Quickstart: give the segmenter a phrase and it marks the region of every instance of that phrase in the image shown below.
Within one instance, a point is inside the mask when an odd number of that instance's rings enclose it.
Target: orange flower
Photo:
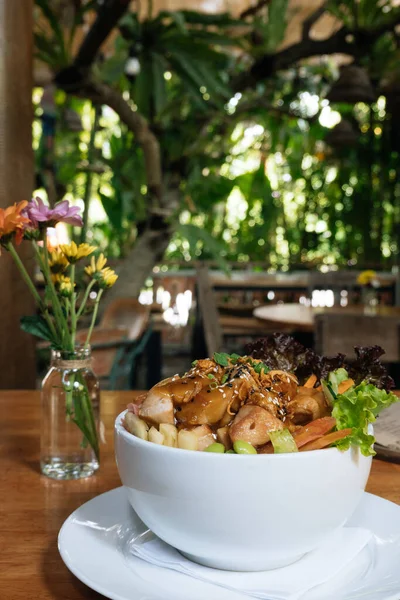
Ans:
[[[22,201],[4,209],[0,208],[0,243],[8,242],[11,238],[14,233],[17,245],[21,243],[24,232],[24,226],[30,223],[29,219],[21,214],[28,204],[28,201]]]

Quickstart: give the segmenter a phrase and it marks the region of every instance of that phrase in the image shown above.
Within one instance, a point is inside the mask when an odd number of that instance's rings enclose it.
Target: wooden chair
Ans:
[[[354,345],[364,346],[379,345],[386,351],[381,360],[388,363],[398,363],[400,359],[400,318],[394,317],[383,317],[370,315],[332,314],[316,315],[315,324],[315,346],[318,353],[323,355],[332,356],[338,353],[343,353],[349,356],[354,355]]]
[[[119,349],[127,344],[129,331],[128,328],[102,328],[98,327],[93,330],[91,338],[91,343],[93,363],[93,369],[99,379],[106,379],[110,378],[115,360]],[[88,331],[87,329],[82,329],[77,332],[76,338],[77,342],[84,343],[86,339]]]
[[[111,302],[104,311],[99,327],[104,328],[126,327],[129,331],[129,338],[132,340],[137,340],[141,338],[148,325],[150,317],[150,307],[143,305],[135,298],[118,298]]]
[[[262,337],[271,333],[275,330],[253,317],[227,316],[220,316],[217,306],[215,294],[212,285],[207,266],[200,266],[197,270],[197,297],[198,301],[197,314],[197,321],[195,327],[195,340],[194,344],[195,348],[193,352],[196,358],[202,355],[212,356],[214,352],[222,351],[224,345],[224,339],[228,337]],[[204,343],[200,340],[204,336]]]
[[[135,298],[121,298],[114,301],[106,308],[100,323],[93,331],[91,341],[94,371],[101,380],[107,385],[108,389],[130,389],[134,381],[136,363],[143,351],[151,334],[150,313],[149,307],[141,305]],[[77,333],[77,340],[83,342],[86,338],[87,330],[82,330]]]

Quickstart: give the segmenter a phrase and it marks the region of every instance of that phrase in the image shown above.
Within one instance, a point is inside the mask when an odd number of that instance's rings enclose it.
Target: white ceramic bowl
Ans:
[[[142,520],[155,534],[194,561],[216,568],[241,571],[266,570],[289,564],[318,546],[331,532],[345,523],[359,503],[370,472],[371,458],[365,458],[355,449],[343,453],[334,448],[293,454],[267,455],[241,455],[194,452],[162,446],[136,438],[122,427],[123,412],[116,418],[115,431],[116,458],[121,479],[133,508]]]

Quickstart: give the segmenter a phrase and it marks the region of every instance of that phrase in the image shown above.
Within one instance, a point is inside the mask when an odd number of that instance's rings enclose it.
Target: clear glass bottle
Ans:
[[[91,348],[76,348],[75,352],[53,351],[50,369],[42,382],[41,459],[41,470],[44,475],[57,480],[77,479],[93,475],[99,467],[99,426],[100,396],[99,383],[91,367]]]
[[[379,300],[377,291],[374,287],[370,286],[365,286],[362,291],[362,300],[364,308],[364,314],[369,315],[373,315],[377,313],[378,303],[379,305]]]

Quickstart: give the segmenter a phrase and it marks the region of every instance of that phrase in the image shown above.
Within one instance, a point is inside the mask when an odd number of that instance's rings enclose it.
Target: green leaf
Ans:
[[[241,356],[235,353],[233,353],[229,355],[229,357],[232,363],[233,362],[237,362],[238,359],[242,357]]]
[[[261,362],[257,363],[255,363],[252,365],[254,369],[254,371],[258,374],[264,373],[268,373],[270,370],[270,368],[265,364]]]
[[[167,70],[168,66],[164,58],[156,54],[151,54],[152,60],[153,92],[155,114],[158,115],[163,111],[167,103],[167,97],[166,82],[164,78],[164,72]]]
[[[221,366],[225,367],[229,366],[229,355],[226,353],[219,353],[215,352],[213,356],[214,361]]]
[[[353,430],[351,435],[340,441],[335,445],[342,450],[346,450],[352,445],[359,446],[362,454],[366,456],[374,455],[375,453],[372,447],[375,438],[368,433],[368,426],[376,420],[376,417],[383,409],[400,400],[395,394],[379,389],[372,384],[362,383],[356,387],[351,388],[344,393],[336,396],[333,401],[333,408],[332,415],[336,420],[338,430],[349,428]]]
[[[219,241],[209,232],[195,225],[190,223],[186,224],[180,224],[176,230],[188,241],[191,248],[191,253],[195,253],[197,244],[199,241],[203,243],[203,248],[207,250],[208,254],[216,261],[221,269],[222,270],[228,273],[229,271],[229,266],[227,262],[220,253],[224,250],[224,245]]]
[[[173,12],[162,11],[159,15],[160,18],[168,17],[172,20],[176,27],[182,35],[187,36],[190,34],[186,26],[186,21],[182,11],[171,11]]]
[[[25,332],[52,343],[56,343],[49,328],[47,323],[43,317],[39,315],[35,315],[33,316],[25,316],[20,319],[20,323],[21,329]]]
[[[100,192],[99,191],[99,195],[104,209],[112,225],[117,231],[121,230],[122,226],[121,220],[122,216],[121,210],[118,202],[114,199]]]
[[[330,372],[328,376],[328,386],[332,389],[329,391],[333,391],[335,395],[338,393],[338,388],[341,383],[349,378],[348,372],[343,367],[338,369]]]
[[[103,80],[107,83],[112,84],[118,82],[124,74],[125,65],[128,57],[127,53],[117,53],[113,55],[101,64],[100,71],[100,75]]]
[[[50,7],[50,2],[47,0],[35,0],[35,4],[39,7],[43,15],[47,21],[52,31],[54,36],[53,41],[53,46],[57,45],[59,49],[59,58],[60,64],[58,64],[58,67],[67,66],[69,59],[68,54],[65,47],[64,37],[61,25],[59,19],[57,15]]]
[[[153,92],[152,88],[153,84],[153,73],[151,56],[147,53],[144,53],[140,59],[141,65],[141,70],[135,81],[134,88],[134,98],[140,112],[148,118],[152,116],[152,111],[153,107],[152,98]]]
[[[243,28],[244,22],[233,18],[228,14],[230,13],[214,14],[200,13],[200,12],[188,10],[179,11],[187,23],[199,25],[213,25],[221,27],[242,26]]]

